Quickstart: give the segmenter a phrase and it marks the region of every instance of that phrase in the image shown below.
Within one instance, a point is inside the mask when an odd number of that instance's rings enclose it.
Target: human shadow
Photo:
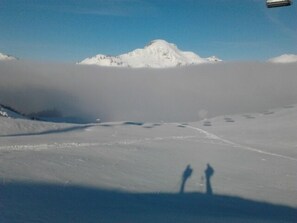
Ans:
[[[187,180],[191,177],[193,170],[190,165],[187,165],[187,166],[184,171],[182,176],[182,180],[179,193],[182,194],[184,193],[185,189],[185,185]]]
[[[211,178],[214,174],[215,171],[214,171],[213,167],[209,164],[207,164],[207,167],[204,172],[205,173],[206,185],[206,194],[209,195],[213,195],[213,192],[211,184]]]
[[[225,222],[243,222],[247,223],[262,222],[276,223],[277,222],[296,223],[297,215],[297,209],[292,207],[251,200],[233,196],[219,195],[208,196],[202,193],[185,193],[182,197],[174,193],[136,193],[121,191],[115,191],[99,188],[87,187],[71,185],[62,185],[39,183],[9,182],[11,183],[0,184],[0,222],[7,223],[31,222],[48,223],[65,223],[69,222],[74,223],[94,223],[98,222],[103,223],[121,223],[125,222],[134,223],[174,223],[185,222],[189,223],[206,222],[222,223]]]

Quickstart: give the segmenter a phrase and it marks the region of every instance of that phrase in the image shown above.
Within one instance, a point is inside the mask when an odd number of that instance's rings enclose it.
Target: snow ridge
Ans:
[[[140,68],[144,67],[161,68],[182,66],[189,65],[207,63],[212,63],[222,61],[214,56],[207,58],[202,58],[196,54],[192,52],[183,51],[179,50],[175,44],[169,43],[164,40],[153,40],[142,49],[136,49],[128,53],[117,56],[110,56],[99,54],[93,57],[85,59],[78,63],[79,64],[94,65],[116,67],[125,67]]]

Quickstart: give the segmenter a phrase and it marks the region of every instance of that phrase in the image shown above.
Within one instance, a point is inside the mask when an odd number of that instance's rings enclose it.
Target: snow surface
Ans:
[[[186,123],[160,123],[118,122],[84,125],[41,122],[29,120],[0,117],[0,222],[161,222],[296,222],[297,216],[297,105],[292,105],[258,113],[248,113],[226,116],[220,116],[198,122]],[[193,173],[185,182],[185,191],[180,194],[182,175],[187,165],[191,166]],[[205,173],[207,163],[213,167],[214,173],[210,180],[210,186],[214,194],[207,194],[207,177]]]
[[[169,43],[164,40],[154,40],[149,43],[144,49],[136,49],[131,52],[117,56],[108,56],[100,54],[93,57],[82,60],[79,64],[96,65],[102,66],[121,67],[129,67],[138,68],[145,67],[160,68],[181,66],[195,64],[210,63],[222,61],[214,56],[207,58],[202,58],[196,54],[192,52],[185,52],[178,49],[176,45]]]
[[[283,54],[283,55],[273,58],[269,59],[268,62],[277,63],[293,63],[297,62],[297,55],[291,54]]]

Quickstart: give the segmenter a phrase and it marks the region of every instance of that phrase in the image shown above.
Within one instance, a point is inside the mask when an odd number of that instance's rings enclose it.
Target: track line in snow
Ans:
[[[235,148],[239,148],[241,149],[259,153],[271,156],[282,158],[290,160],[297,161],[297,159],[292,157],[287,156],[275,153],[273,153],[265,151],[255,148],[249,146],[245,146],[231,141],[220,137],[214,134],[204,130],[200,128],[189,125],[184,125],[184,127],[192,129],[197,131],[203,134],[209,139],[217,140],[231,146]]]
[[[190,135],[186,136],[172,136],[162,137],[144,138],[140,139],[122,140],[110,142],[102,143],[80,143],[76,142],[62,143],[37,144],[31,145],[33,144],[19,145],[0,146],[0,151],[30,151],[28,150],[35,151],[39,151],[53,149],[63,149],[80,148],[93,147],[97,146],[99,147],[106,146],[127,145],[131,145],[139,143],[154,142],[158,141],[171,140],[184,140],[193,138],[197,138],[197,135]]]
[[[104,146],[127,145],[131,145],[139,143],[144,143],[157,141],[172,140],[184,140],[193,138],[197,138],[197,135],[189,135],[183,136],[179,135],[177,136],[171,136],[159,137],[147,138],[124,140],[115,141],[111,142],[99,143],[93,142],[95,143],[81,143],[77,142],[61,143],[41,144],[29,145],[31,144],[25,145],[18,145],[0,146],[0,151],[26,151],[30,150],[34,151],[38,151],[50,149],[65,149],[78,148],[93,147],[97,146],[100,147]],[[265,151],[255,148],[249,146],[245,146],[231,141],[218,136],[214,134],[200,128],[189,125],[185,125],[178,123],[167,123],[171,125],[176,125],[195,130],[204,135],[206,137],[203,139],[199,139],[199,142],[205,143],[209,143],[221,145],[229,145],[233,147],[233,148],[237,148],[271,156],[282,158],[290,160],[297,161],[297,159],[295,158],[279,154]]]

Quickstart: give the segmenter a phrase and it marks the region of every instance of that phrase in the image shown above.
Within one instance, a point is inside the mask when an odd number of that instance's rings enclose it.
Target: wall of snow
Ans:
[[[102,121],[121,121],[125,120],[140,121],[193,121],[207,117],[235,113],[264,111],[271,108],[297,103],[297,77],[296,73],[297,64],[245,63],[231,63],[209,64],[168,69],[140,69],[118,68],[106,68],[95,66],[86,66],[67,64],[24,62],[17,61],[13,62],[0,62],[0,103],[10,106],[23,113],[29,113],[55,109],[61,112],[66,116],[73,116],[83,118],[87,121],[93,121],[99,117]]]

